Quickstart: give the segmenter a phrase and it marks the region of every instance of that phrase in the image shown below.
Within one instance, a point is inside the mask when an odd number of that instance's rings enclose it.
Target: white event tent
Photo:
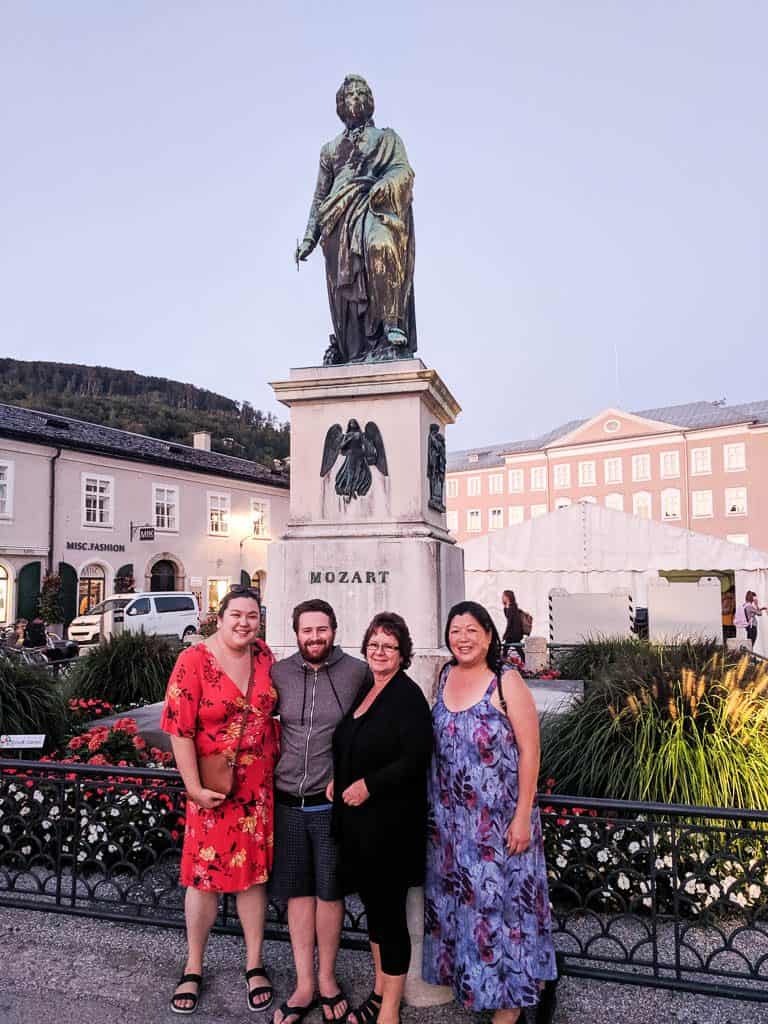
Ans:
[[[466,597],[484,603],[502,628],[501,594],[504,589],[514,590],[519,604],[534,616],[533,634],[547,636],[549,590],[561,588],[572,593],[610,593],[618,588],[631,591],[635,607],[647,605],[648,581],[659,576],[659,571],[734,572],[736,599],[742,602],[747,589],[756,591],[761,604],[768,604],[768,553],[729,541],[606,508],[592,503],[580,503],[464,543]],[[768,612],[759,621],[756,653],[768,654]]]

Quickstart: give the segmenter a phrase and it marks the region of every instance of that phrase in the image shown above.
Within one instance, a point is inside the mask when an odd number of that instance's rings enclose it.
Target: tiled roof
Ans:
[[[768,423],[768,400],[728,406],[703,401],[639,411],[632,414],[647,419],[662,422],[684,429],[700,429],[732,425],[748,422]],[[586,423],[586,419],[570,421],[536,438],[499,444],[453,452],[448,455],[448,472],[487,468],[504,465],[504,453],[539,451]]]
[[[0,436],[137,461],[196,472],[228,477],[286,489],[289,485],[288,475],[282,470],[272,470],[252,461],[162,440],[50,413],[40,412],[10,405],[0,404]]]

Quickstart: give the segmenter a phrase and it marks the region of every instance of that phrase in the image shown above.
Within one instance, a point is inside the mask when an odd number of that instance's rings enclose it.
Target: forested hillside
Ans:
[[[211,432],[213,450],[267,464],[273,459],[287,457],[289,450],[288,426],[254,408],[246,401],[238,402],[215,393],[192,385],[124,370],[64,363],[26,361],[4,358],[0,360],[0,402],[52,412],[185,444],[191,444],[193,432],[203,430]]]

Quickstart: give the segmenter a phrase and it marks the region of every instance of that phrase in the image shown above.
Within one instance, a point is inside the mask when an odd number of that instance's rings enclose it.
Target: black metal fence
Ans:
[[[542,807],[555,940],[563,974],[768,1002],[768,816],[764,813],[545,796]],[[177,880],[186,801],[177,772],[0,760],[0,904],[123,921],[183,927],[183,893]],[[343,944],[355,948],[366,947],[365,917],[352,900],[347,906]],[[226,931],[238,930],[233,901],[224,898],[216,928]],[[268,916],[268,936],[286,937],[284,911],[271,904]]]

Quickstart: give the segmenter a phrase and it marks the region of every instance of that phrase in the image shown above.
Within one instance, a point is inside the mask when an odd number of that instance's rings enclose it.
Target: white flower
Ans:
[[[735,877],[733,875],[729,875],[724,879],[722,881],[722,885],[724,890],[729,890],[735,885],[736,881]]]
[[[699,853],[699,858],[702,863],[704,862],[708,859],[708,855],[707,851],[703,850],[702,849]]]
[[[731,892],[729,895],[729,899],[733,902],[737,903],[739,906],[744,907],[747,905],[747,899],[743,893],[735,893]]]
[[[751,899],[755,900],[760,898],[762,894],[761,888],[756,884],[751,884],[748,889],[748,894]]]
[[[556,863],[558,867],[563,868],[567,866],[567,859],[561,855],[558,855],[556,859]]]
[[[664,866],[668,867],[672,867],[672,858],[670,854],[664,856],[663,861]]]
[[[627,890],[630,888],[630,882],[628,878],[624,873],[620,873],[618,877],[618,885],[620,889]]]
[[[60,811],[57,805],[50,808],[50,817],[55,818],[59,816],[60,815]]]
[[[15,799],[16,801],[20,801],[24,800],[24,793],[22,792],[17,792],[15,795]]]
[[[641,893],[645,893],[649,892],[649,887],[647,883],[642,881],[641,881],[639,886]]]
[[[652,899],[649,897],[644,897],[642,901],[643,905],[647,907],[651,907],[652,905]]]
[[[592,844],[591,839],[584,835],[580,840],[580,846],[585,849],[589,848]]]
[[[21,848],[21,853],[27,856],[32,852],[31,846],[27,845],[22,847]]]
[[[13,783],[8,786],[8,793],[12,794],[16,792],[17,788],[17,786]]]
[[[684,887],[685,891],[690,894],[694,894],[696,890],[696,882],[694,877],[689,878]]]
[[[43,793],[36,789],[33,793],[33,799],[38,802],[43,802],[44,798]]]
[[[77,856],[78,863],[79,862],[84,861],[86,858],[86,853],[82,850]]]
[[[698,894],[702,894],[706,892],[706,888],[705,883],[697,882],[696,887],[696,891]]]
[[[139,801],[139,797],[135,794],[131,794],[128,798],[127,803],[131,806],[136,805]]]
[[[602,849],[597,852],[597,860],[601,863],[606,863],[609,857],[608,851],[604,849]]]
[[[655,867],[658,871],[665,867],[665,863],[664,859],[660,858],[656,858],[655,863]]]
[[[717,899],[720,895],[720,889],[716,884],[712,884],[709,888],[709,894],[714,898],[712,899]]]
[[[41,824],[44,829],[50,829],[51,827],[51,822],[47,820],[42,820]]]
[[[640,844],[636,841],[631,841],[628,847],[629,853],[633,854],[637,852],[640,848]]]
[[[20,813],[22,816],[27,815],[30,813],[30,808],[27,806],[25,806],[20,809]]]
[[[12,831],[10,825],[6,824],[2,826],[2,831],[4,834],[8,834]]]

